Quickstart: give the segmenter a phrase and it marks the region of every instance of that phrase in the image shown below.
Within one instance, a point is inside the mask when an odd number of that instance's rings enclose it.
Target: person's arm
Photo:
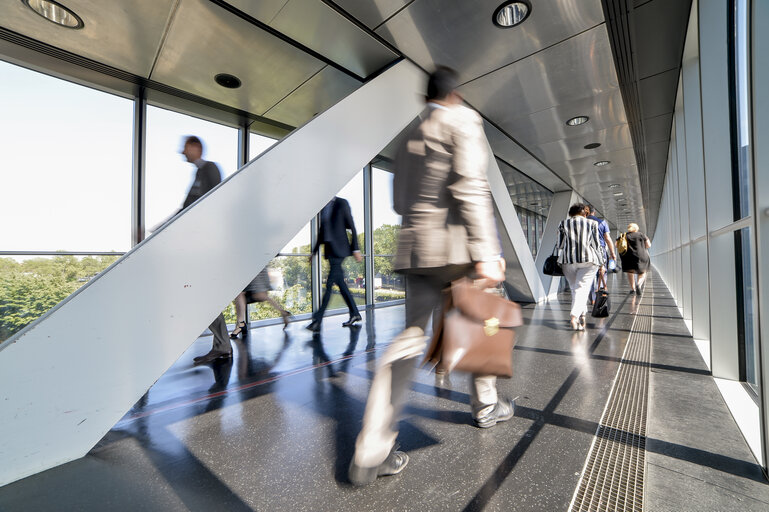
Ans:
[[[350,229],[352,235],[351,248],[353,255],[357,262],[363,261],[359,246],[357,232],[351,212],[351,209],[348,202],[345,200],[342,204],[345,226],[346,229]]]
[[[616,259],[616,253],[614,243],[609,232],[608,231],[603,234],[607,249],[608,249],[609,255],[611,259]]]
[[[647,237],[645,237],[645,246],[648,250],[651,246],[651,242],[649,238]]]
[[[463,109],[454,118],[455,125],[449,127],[453,144],[453,170],[456,177],[448,188],[449,192],[457,204],[460,217],[467,231],[469,252],[472,260],[478,262],[491,261],[498,262],[502,253],[497,233],[490,190],[486,175],[488,160],[488,145],[483,130],[480,117],[468,109]]]

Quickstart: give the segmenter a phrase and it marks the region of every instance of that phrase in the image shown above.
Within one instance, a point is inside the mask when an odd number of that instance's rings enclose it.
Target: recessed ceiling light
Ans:
[[[531,7],[528,1],[519,1],[509,1],[504,3],[499,7],[495,11],[492,18],[495,25],[501,28],[510,28],[518,25],[525,21],[531,12]]]
[[[611,184],[610,183],[609,188],[620,188],[621,185],[617,184]]]
[[[586,116],[576,116],[566,121],[567,126],[576,126],[584,124],[588,122],[590,117]]]
[[[23,0],[21,1],[37,14],[58,25],[68,28],[75,29],[79,29],[83,28],[84,24],[81,18],[70,9],[52,0]]]
[[[620,196],[624,195],[623,192],[616,192],[612,195],[616,196]]]
[[[599,161],[594,163],[594,166],[599,166],[597,167],[605,166],[611,163],[609,162],[611,161]]]
[[[235,76],[230,74],[224,73],[219,73],[214,78],[216,83],[221,86],[226,88],[233,89],[239,88],[241,85],[241,80]]]
[[[602,145],[599,143],[591,143],[584,146],[584,149],[594,149],[599,147]]]

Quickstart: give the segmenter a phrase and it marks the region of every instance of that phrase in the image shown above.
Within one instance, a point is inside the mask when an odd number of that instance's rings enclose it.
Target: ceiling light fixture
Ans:
[[[590,117],[586,116],[576,116],[566,121],[567,126],[576,126],[584,124],[588,122]]]
[[[601,146],[601,144],[596,142],[597,143],[591,143],[584,146],[584,149],[595,149]]]
[[[610,161],[598,161],[594,163],[594,166],[601,167],[610,164]]]
[[[495,25],[501,28],[510,28],[518,25],[527,19],[531,12],[531,6],[528,1],[521,0],[509,1],[504,3],[494,11],[492,20]]]
[[[615,191],[614,196],[622,196],[623,194],[623,192],[616,192]]]
[[[241,85],[241,80],[235,76],[230,74],[224,73],[219,73],[214,78],[215,82],[219,85],[226,88],[233,89],[239,88]]]
[[[619,188],[622,186],[618,184],[610,184],[609,187],[610,188],[614,189],[615,188]]]
[[[66,28],[77,29],[83,28],[84,24],[82,19],[70,9],[52,0],[22,0],[24,4],[37,14],[51,22]]]

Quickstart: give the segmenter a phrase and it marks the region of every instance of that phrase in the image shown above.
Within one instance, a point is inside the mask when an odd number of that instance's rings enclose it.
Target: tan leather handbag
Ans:
[[[444,372],[459,371],[510,378],[512,375],[512,353],[515,340],[513,328],[522,324],[521,310],[519,305],[493,293],[489,293],[474,285],[470,279],[465,278],[452,282],[450,289],[443,291],[446,295],[442,317],[434,329],[433,339],[424,361]]]

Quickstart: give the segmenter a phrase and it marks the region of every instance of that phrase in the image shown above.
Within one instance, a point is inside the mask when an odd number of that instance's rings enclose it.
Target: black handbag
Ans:
[[[553,248],[553,253],[549,256],[546,259],[543,266],[543,274],[551,276],[564,276],[561,265],[558,261],[557,250],[557,245]]]
[[[603,283],[599,282],[599,289],[595,293],[595,299],[591,313],[593,317],[608,317],[610,310],[610,303],[609,294],[606,288],[605,280]]]

